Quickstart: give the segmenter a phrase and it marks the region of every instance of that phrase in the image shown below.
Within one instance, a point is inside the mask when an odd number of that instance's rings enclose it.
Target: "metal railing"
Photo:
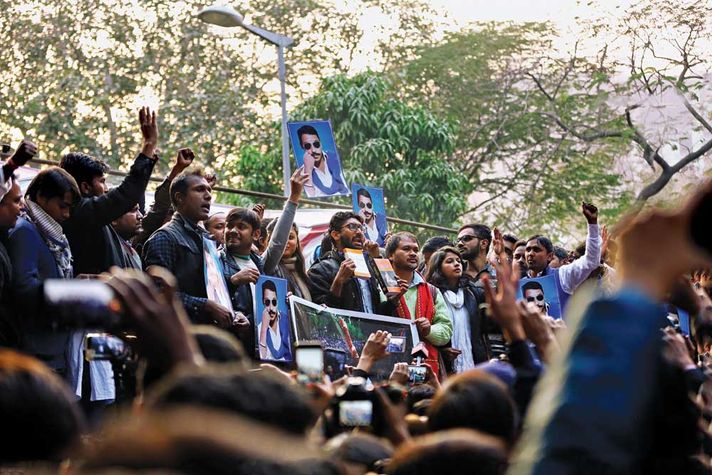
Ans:
[[[248,190],[244,190],[220,186],[215,186],[213,190],[221,192],[236,194],[258,198],[275,200],[285,202],[288,198],[282,195]],[[450,234],[457,233],[456,229],[451,228],[390,217],[386,216],[387,222],[438,231]],[[306,204],[322,208],[334,208],[348,210],[352,210],[351,206],[330,202],[301,198],[299,204]],[[58,162],[41,159],[32,159],[31,162],[44,165],[49,165],[58,166]],[[106,173],[113,176],[126,177],[129,173],[114,170],[110,170]],[[155,182],[159,183],[164,181],[165,177],[161,177],[151,176],[149,180]]]

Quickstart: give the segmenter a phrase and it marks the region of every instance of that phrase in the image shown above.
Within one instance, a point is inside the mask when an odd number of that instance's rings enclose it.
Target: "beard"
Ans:
[[[473,260],[478,258],[480,254],[480,250],[479,246],[474,248],[473,248],[462,251],[461,252],[462,259],[467,260]]]

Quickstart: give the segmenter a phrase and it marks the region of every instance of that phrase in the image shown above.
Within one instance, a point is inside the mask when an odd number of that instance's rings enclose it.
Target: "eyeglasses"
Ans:
[[[303,147],[305,150],[309,150],[313,147],[312,146],[315,148],[321,148],[321,143],[318,141],[316,141],[312,143],[308,143],[308,142],[303,144]]]
[[[266,306],[277,306],[277,300],[276,298],[274,299],[265,299],[263,300],[263,304]]]
[[[372,209],[373,207],[372,203],[370,202],[366,203],[358,201],[358,207],[362,209],[365,208]]]
[[[353,232],[359,231],[364,231],[365,227],[362,225],[354,223],[350,223],[343,226],[342,229],[346,228]]]
[[[479,237],[474,235],[462,235],[464,236],[460,236],[457,238],[457,242],[467,243],[474,239],[479,239]]]
[[[528,297],[526,298],[527,302],[544,301],[544,295],[540,294],[534,297]]]

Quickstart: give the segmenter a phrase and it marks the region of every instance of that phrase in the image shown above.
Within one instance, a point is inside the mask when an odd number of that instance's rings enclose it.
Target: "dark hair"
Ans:
[[[109,170],[109,166],[103,161],[86,154],[78,152],[71,152],[64,155],[60,161],[59,166],[70,174],[76,181],[78,185],[85,182],[90,184],[94,178],[103,176]]]
[[[305,395],[296,388],[269,374],[238,371],[223,366],[221,367],[207,367],[184,374],[179,374],[160,383],[148,400],[150,406],[156,408],[166,408],[170,406],[184,404],[222,410],[247,417],[265,424],[281,428],[295,434],[304,434],[314,420],[313,411]]]
[[[535,235],[531,237],[526,241],[528,243],[529,241],[536,240],[539,245],[545,249],[548,254],[554,251],[554,247],[552,241],[547,237],[540,235]]]
[[[426,240],[421,249],[422,254],[428,253],[432,253],[445,246],[454,246],[451,240],[445,236],[434,236]]]
[[[295,271],[304,282],[311,282],[306,272],[306,261],[303,254],[299,237],[299,233],[298,226],[294,222],[291,227],[297,235],[297,244],[294,255],[296,259]],[[267,229],[267,234],[270,240],[276,224],[276,219],[268,224]]]
[[[314,127],[310,125],[302,125],[297,131],[297,136],[301,146],[302,135],[306,134],[310,135],[314,135],[318,137],[319,137],[318,133]]]
[[[262,289],[263,295],[266,290],[270,290],[274,292],[275,294],[277,293],[276,286],[274,282],[270,280],[265,280],[262,285]]]
[[[406,398],[406,404],[408,413],[414,413],[414,406],[419,402],[425,400],[431,399],[435,396],[436,392],[435,388],[429,384],[422,384],[411,387],[408,391]]]
[[[261,224],[259,216],[253,211],[249,209],[245,208],[232,208],[228,213],[226,219],[226,226],[230,226],[238,221],[242,221],[251,226],[253,232],[260,229]]]
[[[523,240],[518,240],[514,245],[514,249],[517,250],[515,249],[522,246],[526,247],[527,241]]]
[[[365,465],[370,473],[375,471],[376,463],[386,459],[390,459],[393,453],[393,449],[379,438],[373,435],[364,433],[342,433],[326,442],[325,447],[326,452],[341,461]]]
[[[0,422],[2,420],[3,442],[0,446],[0,465],[24,461],[60,461],[67,456],[68,449],[79,440],[80,435],[84,428],[84,420],[73,395],[63,381],[40,361],[10,349],[0,349]]]
[[[193,177],[204,178],[204,172],[202,168],[198,167],[189,167],[174,178],[170,185],[169,192],[172,204],[176,207],[177,205],[176,195],[180,193],[184,195],[187,193],[189,186],[189,182]]]
[[[490,251],[489,250],[492,239],[492,234],[491,230],[488,226],[481,224],[477,224],[472,223],[461,226],[458,230],[458,234],[463,230],[468,228],[473,230],[475,236],[482,240],[487,240],[486,252]]]
[[[365,188],[360,188],[357,192],[357,199],[358,201],[358,197],[363,196],[368,198],[372,201],[373,201],[372,197],[369,191]]]
[[[503,475],[507,467],[506,448],[500,439],[472,430],[460,429],[429,434],[410,441],[400,446],[394,455],[389,465],[386,473],[390,475],[409,475],[432,474],[452,475],[464,473],[471,470],[478,475]]]
[[[39,195],[47,199],[58,197],[63,198],[66,192],[71,192],[73,196],[72,203],[76,204],[82,196],[74,178],[66,171],[58,167],[53,166],[40,171],[31,181],[26,191],[26,195],[33,201],[36,202]]]
[[[509,242],[515,245],[519,241],[517,237],[511,234],[505,233],[507,234],[503,234],[502,237],[503,241]]]
[[[385,251],[387,257],[390,258],[394,254],[402,240],[408,239],[418,243],[417,237],[413,233],[403,231],[391,235],[386,244]]]
[[[446,290],[450,288],[447,280],[441,271],[441,266],[448,254],[455,254],[461,261],[461,255],[457,248],[450,246],[446,246],[439,249],[431,256],[429,265],[428,266],[428,271],[425,276],[425,280],[436,287],[442,290]]]
[[[522,288],[522,293],[524,293],[529,290],[539,290],[543,292],[543,287],[538,281],[528,280],[523,283]]]
[[[189,325],[189,332],[195,337],[201,353],[207,361],[217,363],[248,364],[250,360],[245,351],[240,341],[231,334],[212,325]]]
[[[568,258],[569,254],[569,252],[565,249],[563,247],[555,246],[553,251],[555,256],[561,260],[564,260]]]
[[[448,385],[436,395],[428,410],[428,425],[431,431],[436,431],[454,428],[466,428],[478,430],[504,439],[510,447],[514,441],[516,425],[515,406],[504,385],[494,377],[481,370],[471,370],[451,378]]]
[[[334,214],[330,220],[329,225],[327,232],[327,238],[331,241],[332,249],[336,247],[336,243],[334,243],[331,237],[331,232],[335,231],[340,232],[341,230],[348,220],[353,219],[357,219],[362,225],[364,222],[363,217],[358,214],[351,211],[339,211]]]

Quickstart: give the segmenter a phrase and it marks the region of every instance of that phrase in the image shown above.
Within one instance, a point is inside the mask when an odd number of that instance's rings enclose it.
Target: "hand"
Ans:
[[[184,309],[176,294],[177,284],[174,276],[164,268],[150,266],[146,273],[134,270],[126,270],[113,267],[108,275],[107,285],[113,289],[123,308],[127,321],[135,330],[137,338],[127,340],[142,355],[158,367],[167,370],[178,364],[201,365],[203,361],[197,343],[188,330],[190,325]],[[157,291],[154,281],[159,283],[162,290]]]
[[[308,183],[310,179],[310,175],[305,172],[305,167],[304,166],[297,168],[290,178],[290,194],[289,201],[294,203],[298,203],[301,197],[304,186]]]
[[[498,279],[498,288],[496,292],[492,287],[489,275],[485,274],[482,279],[484,286],[486,300],[490,310],[489,314],[493,320],[502,327],[505,337],[509,343],[515,341],[524,340],[526,337],[522,325],[516,298],[519,280],[518,266],[515,264],[512,269],[507,265],[498,264],[495,266]]]
[[[366,240],[363,245],[363,250],[367,251],[370,256],[375,259],[381,257],[380,253],[380,249],[378,243],[375,242],[370,240]]]
[[[391,375],[390,373],[389,382],[391,384],[398,384],[403,386],[407,385],[408,381],[408,363],[395,363]]]
[[[239,330],[242,330],[251,326],[248,318],[241,312],[237,311],[234,314],[232,326]]]
[[[217,182],[217,177],[216,173],[212,172],[207,172],[204,176],[210,187],[213,188],[216,186]]]
[[[670,363],[683,370],[687,368],[696,366],[689,350],[685,337],[669,327],[668,327],[663,330],[663,342],[664,340],[663,354],[664,358]]]
[[[265,206],[264,204],[256,204],[252,206],[252,211],[256,213],[260,221],[264,218]]]
[[[256,283],[259,278],[260,274],[259,270],[251,267],[245,267],[230,277],[231,283],[236,286],[252,283]]]
[[[431,331],[431,323],[427,319],[423,317],[418,317],[414,322],[418,331],[418,333],[421,339],[425,339],[429,335]]]
[[[683,208],[675,212],[654,211],[625,220],[618,240],[619,248],[619,267],[621,280],[624,284],[633,285],[646,292],[655,299],[663,300],[674,285],[678,277],[700,267],[710,267],[712,258],[692,241],[690,230],[693,214],[703,200],[709,200],[712,194],[712,182],[707,182],[687,203]]]
[[[391,337],[391,334],[385,331],[379,330],[370,335],[363,348],[358,363],[357,368],[370,373],[371,368],[375,362],[387,356],[388,354],[386,350]]]
[[[221,328],[226,329],[231,327],[233,323],[233,314],[228,309],[213,301],[207,299],[204,309],[205,312],[214,323]]]
[[[402,295],[406,293],[409,287],[409,282],[401,278],[397,278],[398,285],[401,291],[397,292],[388,293],[387,298],[390,301],[395,301],[401,297]]]
[[[423,363],[424,366],[426,366],[426,376],[425,383],[434,387],[438,391],[441,387],[440,382],[436,376],[435,373],[429,363]]]
[[[598,209],[594,204],[582,202],[582,212],[586,219],[589,224],[597,224],[598,216]]]
[[[139,111],[139,119],[141,131],[143,139],[142,153],[149,157],[154,157],[156,148],[158,141],[158,130],[156,118],[156,113],[151,111],[149,107],[142,107]]]
[[[314,158],[311,153],[311,150],[304,152],[303,159],[303,165],[299,168],[303,168],[303,173],[307,175],[307,180],[306,178],[305,186],[312,187],[314,186],[312,180],[312,175],[314,167]]]
[[[504,251],[504,243],[502,233],[496,226],[493,230],[493,236],[492,247],[494,254],[499,259]]]
[[[354,277],[356,268],[355,262],[351,258],[346,258],[341,264],[339,269],[335,277],[335,281],[337,281],[343,285],[344,284]]]
[[[528,303],[520,300],[519,304],[522,326],[528,339],[535,345],[542,359],[546,362],[550,362],[550,354],[552,349],[557,346],[552,329],[545,317],[534,303]]]
[[[182,172],[184,170],[192,164],[195,157],[194,152],[189,148],[182,148],[178,150],[175,162],[174,167],[178,173]]]
[[[440,348],[439,350],[445,360],[452,361],[453,361],[459,356],[462,354],[462,351],[458,349],[450,347],[446,347],[444,348]]]
[[[25,165],[26,163],[37,155],[38,149],[36,144],[31,141],[24,138],[13,155],[10,159],[15,169]]]

